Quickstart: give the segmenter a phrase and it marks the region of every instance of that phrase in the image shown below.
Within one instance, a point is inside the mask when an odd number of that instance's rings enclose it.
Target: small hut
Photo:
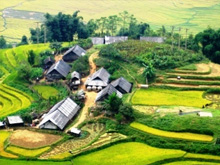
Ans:
[[[80,81],[81,77],[80,74],[77,72],[75,71],[71,73],[70,88],[73,89],[78,89],[78,88],[81,83],[81,79]]]
[[[63,56],[63,60],[66,62],[72,62],[76,60],[80,57],[85,55],[86,54],[86,50],[85,50],[78,45],[75,45],[75,46],[69,49],[69,50],[65,52]]]
[[[44,69],[49,69],[55,62],[55,60],[53,58],[49,57],[45,59],[44,62]]]
[[[87,89],[90,90],[96,90],[102,88],[102,89],[106,87],[108,85],[109,81],[110,74],[103,68],[100,68],[98,71],[93,74],[86,80],[85,84]]]
[[[123,94],[128,93],[130,93],[132,89],[132,84],[125,79],[126,78],[121,77],[112,82],[111,83],[117,90]]]
[[[65,79],[68,74],[69,73],[71,68],[67,63],[62,60],[59,61],[51,66],[49,70],[47,71],[46,75],[46,79],[49,81],[57,80],[61,79]]]
[[[80,130],[77,128],[73,128],[68,132],[71,134],[77,137],[79,137],[81,134],[81,130]]]
[[[9,116],[6,118],[6,122],[8,126],[23,126],[24,124],[24,122],[20,116]]]

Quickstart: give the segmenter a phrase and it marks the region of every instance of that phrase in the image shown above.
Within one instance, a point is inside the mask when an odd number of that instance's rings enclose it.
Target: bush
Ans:
[[[41,68],[32,68],[31,71],[30,79],[32,80],[36,80],[37,78],[41,78],[43,74],[43,69]]]
[[[118,50],[111,44],[107,45],[101,48],[100,53],[99,51],[99,55],[104,57],[111,58],[120,58],[121,56]]]

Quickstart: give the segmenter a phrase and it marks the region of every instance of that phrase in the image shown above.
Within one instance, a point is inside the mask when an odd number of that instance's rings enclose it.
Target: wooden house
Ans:
[[[128,36],[105,36],[105,44],[110,44],[114,43],[121,42],[128,40]]]
[[[91,37],[91,38],[93,45],[99,45],[104,44],[104,38],[102,37]]]
[[[110,84],[109,85],[98,93],[96,98],[95,101],[96,102],[100,101],[104,101],[109,96],[115,92],[119,98],[122,98],[123,94],[122,96],[122,92],[121,94],[115,87]]]
[[[63,60],[66,62],[72,62],[76,60],[80,57],[85,55],[86,53],[86,51],[84,49],[77,45],[75,45],[75,46],[71,48],[67,51],[65,52],[63,56]]]
[[[75,71],[71,73],[70,88],[73,89],[77,89],[80,84],[81,84],[81,79],[80,81],[81,77],[80,74],[77,72]]]
[[[77,128],[71,128],[73,129],[69,130],[69,133],[74,136],[79,137],[81,134],[81,130],[80,130]]]
[[[51,66],[49,70],[47,71],[46,75],[46,79],[49,81],[57,80],[61,79],[65,79],[68,74],[70,71],[71,67],[66,63],[62,60],[59,61]]]
[[[109,75],[108,71],[103,68],[101,68],[93,74],[86,80],[85,84],[87,89],[96,90],[100,90],[104,88],[108,85],[109,81],[110,73]]]
[[[24,124],[24,122],[20,116],[10,116],[6,117],[6,122],[8,126],[23,126]]]
[[[73,100],[68,97],[69,98],[64,99],[53,106],[48,113],[43,116],[43,120],[40,122],[39,127],[39,128],[44,129],[58,129],[63,130],[64,128],[67,124],[77,113],[80,108]]]
[[[143,41],[151,42],[162,43],[164,42],[164,38],[162,37],[140,37],[140,40]]]
[[[45,59],[44,62],[44,69],[49,69],[55,62],[55,60],[53,58],[49,57]]]
[[[117,90],[123,94],[128,93],[130,93],[132,89],[132,84],[125,79],[126,78],[121,77],[112,82],[111,83]]]

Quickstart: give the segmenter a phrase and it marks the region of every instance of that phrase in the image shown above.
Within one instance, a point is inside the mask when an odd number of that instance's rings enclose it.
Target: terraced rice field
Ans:
[[[149,146],[145,144],[136,142],[126,142],[128,143],[123,143],[115,145],[112,146],[102,150],[85,155],[77,157],[72,161],[76,164],[85,164],[96,165],[107,164],[116,165],[120,164],[133,165],[133,164],[142,165],[148,164],[162,160],[170,158],[175,158],[182,157],[186,152],[180,150],[166,149],[161,149]]]
[[[32,88],[37,91],[44,99],[49,99],[49,97],[53,97],[51,96],[56,97],[58,95],[58,91],[54,88],[50,86],[37,85]]]
[[[208,162],[204,161],[205,162],[199,161],[175,161],[177,162],[167,163],[163,165],[218,165],[219,163],[212,162]]]
[[[158,88],[152,88],[154,87],[147,89],[140,89],[136,91],[131,100],[132,104],[135,105],[172,105],[181,106],[198,107],[202,108],[201,107],[206,104],[211,103],[211,102],[207,100],[202,97],[203,93],[203,91],[181,91],[164,89]]]
[[[187,140],[198,141],[210,142],[214,139],[213,138],[212,136],[199,134],[184,132],[186,133],[177,132],[173,132],[165,131],[157,129],[150,127],[147,126],[136,122],[134,122],[129,125],[134,128],[142,131],[147,133],[159,136],[170,138],[174,138]]]
[[[51,151],[47,153],[42,155],[40,158],[43,159],[51,158],[54,159],[63,159],[63,158],[71,156],[70,152],[69,154],[70,149],[73,153],[76,152],[77,152],[91,143],[96,138],[101,135],[104,130],[104,125],[102,124],[96,123],[92,123],[94,124],[88,124],[81,129],[89,132],[89,136],[83,139],[75,139],[69,140],[56,147]]]
[[[10,132],[6,131],[0,131],[0,138],[1,136],[0,141],[0,156],[10,158],[17,158],[17,156],[10,153],[5,152],[4,149],[4,142],[6,141],[10,134]]]
[[[31,105],[32,99],[31,97],[22,92],[18,90],[13,88],[6,85],[0,84],[0,98],[2,105],[2,107],[0,113],[0,117],[4,117],[12,113],[19,111],[21,109],[27,108],[27,107]]]
[[[27,149],[21,148],[14,146],[11,146],[7,147],[6,151],[8,151],[20,156],[31,157],[35,157],[50,149],[50,147],[46,147],[38,149]]]

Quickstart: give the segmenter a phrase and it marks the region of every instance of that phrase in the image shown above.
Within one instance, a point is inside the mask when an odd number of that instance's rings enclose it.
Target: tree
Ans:
[[[6,48],[7,44],[6,46],[6,41],[4,37],[2,36],[0,36],[0,48],[3,49],[1,48]]]
[[[55,53],[58,53],[58,49],[59,51],[62,46],[62,43],[58,42],[53,42],[51,43],[50,44],[50,48],[55,50]]]
[[[112,36],[114,36],[114,34],[115,34],[117,30],[117,26],[119,21],[119,17],[116,15],[112,15],[114,16],[109,16],[107,22],[107,28],[111,33]]]
[[[28,61],[30,65],[34,65],[35,61],[35,54],[33,50],[29,50],[31,51],[28,51]]]
[[[143,64],[145,67],[145,69],[143,73],[146,78],[150,79],[155,77],[155,70],[151,62],[147,62],[149,63],[147,65]]]
[[[42,68],[36,67],[37,68],[32,68],[31,70],[30,79],[32,80],[36,80],[38,78],[42,77],[43,73],[43,69]]]
[[[28,81],[29,81],[31,73],[31,66],[26,62],[22,62],[17,68],[18,76],[20,79],[24,79]]]
[[[104,56],[102,57],[113,58],[119,58],[120,56],[120,54],[118,50],[111,44],[107,45],[101,48],[99,55]]]
[[[121,17],[122,25],[122,33],[125,33],[125,31],[128,27],[128,20],[130,16],[130,14],[126,11],[121,12],[123,13],[119,13],[120,17]]]
[[[118,97],[116,93],[114,91],[114,93],[110,95],[107,99],[105,99],[103,103],[105,108],[107,108],[105,109],[115,114],[118,113],[120,105],[122,105],[122,99]]]
[[[23,34],[20,45],[24,45],[28,44],[28,40],[26,36],[24,35]]]
[[[123,115],[124,116],[126,120],[133,120],[134,118],[134,113],[133,115],[134,111],[131,105],[129,104],[123,104],[125,105],[121,105],[119,108],[119,113]]]

